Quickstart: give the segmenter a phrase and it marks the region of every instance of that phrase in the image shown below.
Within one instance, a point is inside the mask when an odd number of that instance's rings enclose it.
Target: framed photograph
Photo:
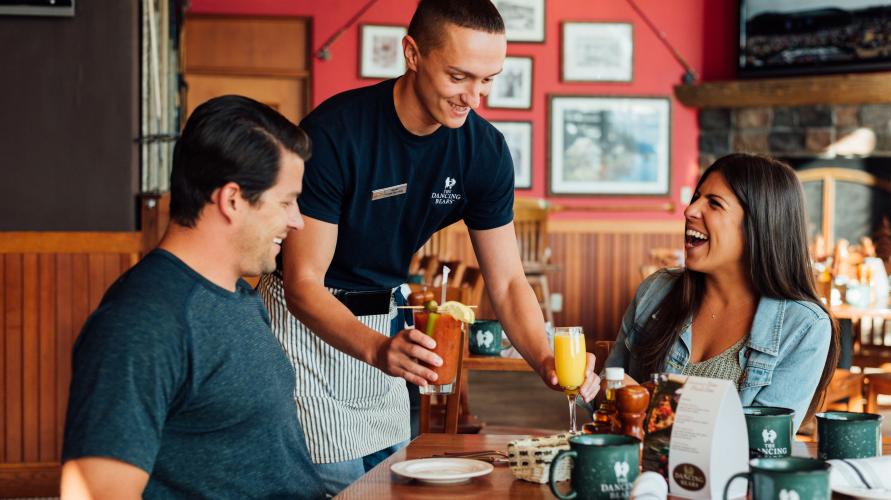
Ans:
[[[633,61],[633,29],[631,23],[564,22],[562,26],[561,67],[562,82],[596,82],[600,81],[627,82],[632,81]]]
[[[670,181],[670,100],[665,98],[569,96],[549,96],[549,191],[556,195],[668,195]]]
[[[514,167],[516,189],[530,189],[532,185],[532,123],[528,121],[491,121],[490,123],[494,126],[503,134],[511,154]]]
[[[533,61],[532,57],[524,57],[510,56],[505,58],[502,72],[495,77],[486,103],[487,107],[493,108],[532,109],[532,95]]]
[[[793,2],[778,2],[774,0],[739,0],[739,45],[738,72],[741,77],[833,73],[891,69],[891,38],[883,35],[891,18],[891,0],[842,0],[835,2],[816,0],[797,0]]]
[[[403,26],[377,25],[365,24],[360,26],[360,78],[393,78],[401,76],[405,71],[405,62],[402,49],[402,40],[407,32],[407,28]]]
[[[507,42],[528,42],[543,43],[545,39],[545,0],[493,0],[505,23]]]

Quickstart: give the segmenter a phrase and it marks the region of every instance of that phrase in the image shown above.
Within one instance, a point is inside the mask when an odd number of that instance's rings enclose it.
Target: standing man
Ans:
[[[321,481],[312,466],[293,402],[294,371],[270,330],[269,318],[257,294],[241,277],[273,271],[282,240],[304,226],[296,203],[311,142],[304,132],[266,105],[240,96],[223,96],[196,107],[175,146],[171,182],[170,225],[160,245],[110,287],[97,310],[88,319],[74,347],[73,370],[63,446],[62,496],[70,498],[323,498]]]
[[[291,236],[284,247],[282,269],[261,279],[260,290],[272,317],[273,329],[297,369],[296,400],[312,457],[331,494],[346,486],[409,439],[409,397],[404,383],[423,385],[435,381],[435,374],[419,362],[439,363],[432,338],[391,320],[396,317],[395,302],[405,300],[398,291],[406,279],[410,258],[436,231],[462,219],[468,228],[495,310],[513,344],[548,385],[557,388],[554,360],[546,339],[542,313],[521,266],[513,224],[513,166],[503,135],[474,112],[501,69],[507,51],[503,20],[489,0],[421,0],[402,43],[408,71],[401,78],[339,94],[322,103],[301,123],[314,142],[314,159],[307,165],[306,188],[299,205],[306,218],[306,229]],[[581,393],[588,400],[596,393],[593,357],[589,354],[588,377]]]

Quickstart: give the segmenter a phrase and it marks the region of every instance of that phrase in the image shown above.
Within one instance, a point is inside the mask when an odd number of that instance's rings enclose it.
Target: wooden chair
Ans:
[[[595,355],[595,373],[600,374],[603,370],[605,362],[616,341],[594,341],[593,347],[590,351]],[[643,382],[642,380],[637,382]]]
[[[424,283],[429,285],[432,284],[435,277],[439,269],[441,269],[439,258],[435,255],[426,255],[418,258],[416,269],[410,274],[418,274],[422,275]]]
[[[6,297],[3,313],[5,320],[0,323],[0,338],[5,345],[5,369],[0,370],[0,387],[6,387],[2,397],[5,403],[0,409],[0,419],[9,431],[0,438],[0,449],[7,450],[0,458],[0,497],[55,497],[59,495],[60,455],[71,373],[71,349],[87,317],[99,304],[107,288],[139,259],[144,235],[138,232],[0,232],[0,297]]]
[[[463,368],[463,361],[466,353],[467,339],[467,333],[466,328],[462,328],[462,336],[461,343],[463,347],[459,352],[458,372],[456,378],[454,392],[445,398],[444,418],[444,426],[442,430],[434,429],[432,425],[433,418],[443,411],[442,406],[432,401],[432,396],[421,396],[419,427],[420,433],[439,432],[454,434],[458,433],[458,426],[461,407],[461,394],[466,381],[466,372]],[[470,289],[466,287],[446,287],[446,300],[456,300],[468,305]],[[420,286],[411,284],[412,291],[421,290]]]
[[[846,369],[836,369],[830,382],[827,387],[826,392],[821,410],[828,410],[832,409],[856,412],[863,411],[863,400],[864,376],[859,373],[853,373]]]
[[[462,286],[462,283],[465,272],[467,266],[460,260],[441,260],[438,265],[435,272],[431,277],[431,284],[436,287],[441,286],[444,267],[448,267],[450,271],[448,282],[454,286]]]
[[[878,409],[878,405],[877,401],[878,395],[891,395],[891,373],[887,372],[864,375],[864,383],[866,387],[866,413],[877,413]]]
[[[865,411],[868,413],[878,413],[879,409],[877,400],[879,395],[891,395],[891,372],[882,372],[864,375],[863,379],[866,389],[866,406]],[[885,443],[891,442],[891,438],[885,436],[882,441]],[[848,410],[852,412],[857,410]]]
[[[485,285],[483,279],[481,271],[478,267],[470,266],[465,266],[460,284],[460,286],[469,289],[468,296],[468,303],[471,305],[481,305],[482,298]]]
[[[554,271],[560,268],[549,264],[550,252],[547,241],[547,233],[549,210],[549,205],[545,200],[534,198],[521,198],[515,198],[514,209],[514,225],[519,251],[526,276],[538,299],[546,320],[554,325],[554,319],[550,304],[550,293],[547,272]]]
[[[448,236],[445,230],[434,233],[430,238],[413,256],[409,266],[409,274],[420,274],[424,276],[424,283],[428,284],[432,284],[435,278],[441,271],[440,259],[448,259],[450,254],[450,249],[448,243]]]

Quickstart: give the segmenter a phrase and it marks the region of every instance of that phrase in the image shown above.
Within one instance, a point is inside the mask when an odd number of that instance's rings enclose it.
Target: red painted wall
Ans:
[[[557,214],[562,218],[635,219],[678,219],[683,208],[679,201],[681,186],[694,186],[698,169],[697,160],[698,125],[695,110],[686,108],[674,99],[672,87],[680,81],[683,70],[656,36],[626,2],[619,0],[546,0],[546,42],[542,44],[509,43],[508,54],[532,56],[534,60],[533,104],[532,110],[478,110],[485,118],[499,120],[531,120],[533,124],[533,187],[517,194],[546,197],[547,127],[547,94],[642,96],[662,96],[671,98],[671,191],[669,196],[636,198],[632,197],[549,198],[565,206],[619,206],[623,204],[657,203],[673,200],[677,206],[675,213],[657,212],[614,213],[582,211]],[[637,3],[697,72],[709,79],[723,79],[732,77],[736,14],[734,1],[729,0],[637,0]],[[559,70],[560,24],[564,21],[617,21],[633,23],[634,49],[633,81],[629,83],[561,83]],[[367,0],[191,0],[191,13],[209,13],[306,16],[313,19],[313,51],[317,49],[365,4]],[[354,25],[340,36],[331,49],[332,58],[327,61],[314,59],[312,71],[314,105],[339,92],[374,82],[358,77],[358,26]],[[416,4],[415,0],[380,0],[356,23],[408,24]]]

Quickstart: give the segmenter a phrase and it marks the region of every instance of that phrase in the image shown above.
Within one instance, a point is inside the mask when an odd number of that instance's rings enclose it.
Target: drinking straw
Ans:
[[[441,291],[441,299],[440,304],[444,304],[446,301],[446,289],[448,280],[448,276],[450,272],[450,268],[447,266],[443,266],[443,277],[441,285],[442,286]]]

